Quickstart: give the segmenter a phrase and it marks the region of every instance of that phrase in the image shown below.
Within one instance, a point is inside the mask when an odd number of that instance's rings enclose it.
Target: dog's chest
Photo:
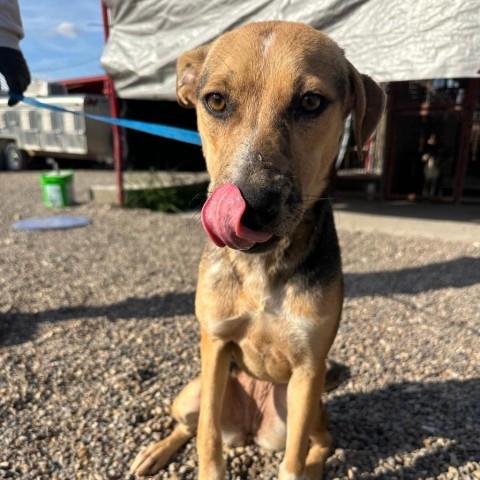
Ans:
[[[289,380],[292,370],[301,364],[316,361],[313,357],[322,328],[322,322],[318,309],[318,291],[313,295],[297,284],[291,275],[274,275],[263,263],[250,261],[245,269],[241,263],[235,264],[236,269],[222,258],[210,263],[205,269],[200,283],[197,314],[202,327],[212,335],[231,344],[236,359],[243,368],[255,377],[277,383],[283,383]]]
[[[306,361],[311,351],[311,344],[316,324],[314,318],[303,318],[295,312],[290,304],[287,285],[272,288],[265,288],[252,291],[252,298],[246,304],[245,310],[240,317],[246,322],[245,327],[233,340],[235,345],[234,350],[235,355],[244,368],[258,378],[273,381],[277,383],[287,382],[290,377],[293,368],[301,361]]]

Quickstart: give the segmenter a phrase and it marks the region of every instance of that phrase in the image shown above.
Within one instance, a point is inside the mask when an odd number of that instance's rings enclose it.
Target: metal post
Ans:
[[[455,175],[455,180],[453,196],[455,204],[459,204],[462,200],[468,165],[469,147],[472,131],[477,97],[480,90],[480,82],[476,79],[471,78],[469,81],[467,89],[467,95],[463,103],[461,113],[461,129],[459,149],[457,157],[457,167]]]
[[[123,155],[120,126],[114,125],[112,127],[114,164],[117,189],[117,203],[119,206],[123,206],[124,195],[123,184]],[[105,89],[110,101],[111,116],[114,118],[119,118],[119,102],[115,92],[113,82],[108,75],[105,84]],[[102,13],[104,28],[105,43],[108,40],[110,27],[108,11],[104,1],[105,0],[101,0]]]

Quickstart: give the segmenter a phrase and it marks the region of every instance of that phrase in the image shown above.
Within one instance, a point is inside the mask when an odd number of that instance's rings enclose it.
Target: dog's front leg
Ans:
[[[220,421],[224,394],[229,372],[229,366],[231,358],[229,349],[224,342],[211,336],[207,332],[201,331],[201,389],[200,412],[197,437],[197,446],[199,461],[199,480],[223,480],[225,475]]]
[[[298,480],[303,479],[306,459],[308,451],[309,437],[319,406],[324,382],[325,368],[321,367],[316,371],[312,371],[311,367],[302,366],[294,369],[288,384],[287,395],[287,405],[288,409],[287,420],[287,439],[284,459],[280,467],[279,480]]]

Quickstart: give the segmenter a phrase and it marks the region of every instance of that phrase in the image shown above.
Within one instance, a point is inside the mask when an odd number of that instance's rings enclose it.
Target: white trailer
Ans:
[[[78,115],[38,108],[21,102],[12,108],[7,105],[8,97],[0,97],[0,169],[13,170],[21,170],[25,168],[33,157],[52,157],[56,159],[83,159],[109,163],[113,163],[112,131],[110,125]],[[38,98],[42,102],[78,112],[104,116],[110,116],[110,106],[108,97],[98,94],[63,94],[53,95]]]

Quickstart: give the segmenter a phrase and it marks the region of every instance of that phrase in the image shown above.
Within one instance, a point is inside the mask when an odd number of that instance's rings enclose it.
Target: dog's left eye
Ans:
[[[307,93],[300,99],[300,110],[306,113],[313,113],[317,112],[327,105],[326,98],[318,94],[312,93]]]
[[[206,96],[205,101],[209,109],[213,111],[218,113],[224,111],[226,107],[226,103],[225,99],[221,94],[217,93],[211,93]]]

